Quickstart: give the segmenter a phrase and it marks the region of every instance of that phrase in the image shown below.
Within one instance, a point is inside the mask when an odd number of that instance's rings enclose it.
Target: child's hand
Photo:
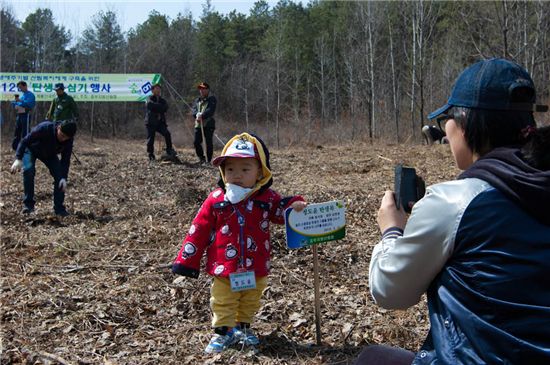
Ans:
[[[308,205],[308,203],[303,201],[296,201],[291,204],[291,209],[292,207],[295,211],[300,212]]]

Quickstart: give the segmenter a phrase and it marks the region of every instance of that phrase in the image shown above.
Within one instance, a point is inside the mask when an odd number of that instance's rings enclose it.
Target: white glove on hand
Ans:
[[[64,192],[66,191],[67,183],[66,179],[61,179],[59,183],[59,186],[58,186],[61,191]]]
[[[13,174],[20,170],[23,164],[21,159],[16,159],[12,165],[11,168],[11,173]]]
[[[196,121],[200,121],[202,117],[202,113],[200,112],[199,111],[196,115]]]

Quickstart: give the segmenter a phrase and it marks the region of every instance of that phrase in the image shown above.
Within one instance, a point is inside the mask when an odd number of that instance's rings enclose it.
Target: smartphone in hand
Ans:
[[[415,203],[423,197],[425,193],[425,184],[423,179],[417,175],[414,168],[406,167],[399,163],[395,168],[394,189],[394,194],[396,205],[398,208],[403,205],[403,209],[409,214],[413,208],[408,205],[411,202]]]

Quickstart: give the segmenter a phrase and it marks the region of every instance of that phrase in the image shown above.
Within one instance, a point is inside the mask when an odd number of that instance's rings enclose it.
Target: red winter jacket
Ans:
[[[278,193],[270,189],[258,192],[246,199],[234,205],[224,199],[224,191],[219,187],[211,193],[200,208],[185,238],[172,268],[173,272],[178,274],[196,278],[199,274],[200,262],[205,249],[207,253],[206,273],[214,276],[225,277],[243,267],[248,271],[254,271],[256,277],[263,277],[268,275],[270,267],[270,253],[271,249],[270,240],[269,223],[284,224],[283,212],[295,201],[303,201],[302,197],[298,196],[282,199]],[[239,225],[239,216],[242,217],[243,226]]]

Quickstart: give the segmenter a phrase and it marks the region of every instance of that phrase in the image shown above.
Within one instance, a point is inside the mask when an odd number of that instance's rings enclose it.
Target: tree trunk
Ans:
[[[375,112],[375,97],[374,74],[374,52],[372,23],[372,19],[371,6],[372,2],[368,1],[367,4],[367,16],[368,32],[369,64],[369,79],[370,83],[369,87],[370,99],[370,138],[371,140],[376,137]]]
[[[308,74],[307,79],[307,94],[306,92],[307,100],[308,121],[307,126],[308,124],[307,133],[307,140],[310,141],[311,139],[311,131],[313,127],[313,122],[311,104],[311,95],[310,88],[311,82],[311,78]]]
[[[277,95],[276,116],[276,142],[277,148],[280,148],[279,124],[280,114],[280,94],[281,90],[280,83],[280,58],[281,57],[277,56],[276,67],[276,89]]]
[[[416,111],[415,106],[415,99],[416,69],[417,65],[416,64],[417,61],[416,56],[416,48],[417,26],[418,28],[417,20],[416,7],[413,3],[412,7],[412,64],[411,87],[411,103],[410,108],[411,126],[411,130],[412,136],[414,136],[415,118]]]
[[[249,129],[249,122],[248,103],[248,96],[247,92],[248,90],[246,86],[245,85],[244,92],[244,110],[245,116],[246,130],[248,133]]]
[[[269,126],[269,116],[270,112],[269,101],[269,87],[266,87],[265,90],[266,98],[265,96],[266,104],[266,127],[268,134],[270,129]]]
[[[394,112],[394,119],[396,134],[396,142],[399,143],[399,128],[397,96],[396,76],[394,55],[392,25],[390,19],[388,18],[389,39],[390,43],[390,64],[391,68],[392,88],[392,101]]]
[[[336,54],[337,37],[335,28],[333,30],[333,40],[332,51],[333,85],[333,105],[334,121],[335,125],[339,125],[339,120],[338,95],[339,95],[338,90],[338,84]]]
[[[424,41],[425,33],[424,35],[425,19],[424,4],[423,0],[418,1],[418,28],[417,26],[418,34],[417,38],[418,46],[418,78],[419,104],[419,129],[413,127],[413,139],[416,135],[416,131],[421,130],[422,126],[422,122],[424,118],[424,51]]]
[[[91,113],[90,128],[91,140],[92,144],[94,141],[94,117],[95,119],[94,112],[94,106],[95,104],[92,100]]]
[[[299,123],[300,113],[300,94],[299,96],[300,84],[301,74],[299,64],[299,53],[298,48],[295,48],[295,65],[294,86],[293,105],[294,119],[295,123]]]

